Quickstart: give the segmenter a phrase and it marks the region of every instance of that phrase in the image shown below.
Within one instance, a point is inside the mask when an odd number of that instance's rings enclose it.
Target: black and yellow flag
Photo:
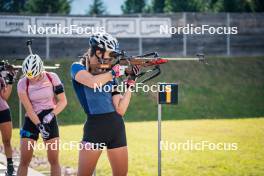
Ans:
[[[161,104],[178,104],[178,84],[174,83],[159,83],[159,88],[158,99],[158,103]]]

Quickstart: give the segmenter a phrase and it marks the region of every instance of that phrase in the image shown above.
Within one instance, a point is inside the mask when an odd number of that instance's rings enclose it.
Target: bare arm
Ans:
[[[97,84],[99,87],[101,84],[103,85],[107,83],[107,82],[112,80],[113,78],[112,74],[110,73],[109,72],[97,75],[93,75],[87,71],[85,70],[81,70],[76,74],[75,79],[76,81],[87,86],[91,88],[95,88]]]
[[[67,99],[65,93],[63,93],[65,92],[61,93],[56,96],[57,100],[56,108],[53,108],[55,109],[51,112],[53,113],[57,116],[61,111],[64,111],[62,110],[66,107],[67,103]]]
[[[12,90],[12,85],[8,84],[6,87],[1,90],[1,97],[5,100],[7,101],[11,94]]]
[[[18,92],[18,94],[19,98],[23,105],[27,113],[27,114],[32,122],[36,125],[40,123],[40,121],[37,115],[34,111],[31,103],[26,92]]]
[[[131,94],[131,92],[129,88],[124,94],[125,95],[118,94],[113,96],[112,98],[115,109],[117,112],[118,113],[123,117],[126,112],[130,102],[132,92]]]

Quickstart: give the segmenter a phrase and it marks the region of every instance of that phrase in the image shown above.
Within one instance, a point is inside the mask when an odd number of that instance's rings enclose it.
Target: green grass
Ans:
[[[196,142],[207,141],[216,143],[220,142],[233,143],[238,143],[238,151],[163,151],[163,175],[171,175],[224,176],[264,176],[264,118],[253,118],[255,117],[264,117],[264,58],[209,58],[209,66],[195,62],[172,62],[162,66],[163,73],[156,79],[149,83],[152,84],[158,82],[179,82],[179,105],[175,106],[163,106],[163,119],[167,121],[162,122],[163,134],[163,139],[173,143],[185,142],[189,140]],[[157,175],[157,123],[153,121],[157,119],[156,95],[149,93],[147,94],[141,92],[133,95],[131,103],[125,117],[129,150],[129,176]],[[62,142],[71,141],[80,141],[82,134],[82,124],[86,119],[72,88],[69,70],[72,61],[66,60],[59,60],[55,63],[61,63],[61,69],[56,71],[64,83],[68,100],[68,106],[59,116],[60,130]],[[60,159],[63,166],[77,167],[78,155],[77,150],[72,151],[61,151]],[[110,175],[111,171],[105,153],[104,153],[99,162],[97,169],[97,175]],[[18,126],[18,102],[15,90],[9,101],[12,109],[13,121],[16,127]],[[13,144],[18,147],[19,143],[18,129],[14,129]],[[37,151],[36,155],[46,156],[44,151]],[[53,64],[54,62],[47,62],[47,64]]]
[[[171,143],[183,143],[189,140],[194,142],[208,141],[214,143],[237,143],[238,150],[234,151],[211,151],[207,149],[203,151],[188,151],[184,150],[174,151],[162,151],[162,171],[163,175],[205,176],[260,176],[264,175],[264,118],[252,118],[250,119],[236,119],[214,120],[188,120],[166,121],[162,123],[162,135],[163,141],[167,141]],[[150,176],[157,175],[157,122],[151,121],[147,122],[126,122],[126,126],[129,151],[129,176]],[[70,141],[80,141],[82,134],[82,125],[60,126],[61,138],[63,142]],[[78,154],[77,150],[71,151],[61,151],[60,156],[60,160],[63,166],[69,166],[77,168]],[[106,153],[104,152],[97,166],[97,176],[111,175],[110,167],[107,160]],[[14,129],[13,143],[17,146],[19,144],[18,129]],[[37,151],[35,154],[39,156],[45,156],[45,151]]]
[[[181,61],[177,62],[173,61],[162,66],[162,74],[156,79],[148,84],[154,84],[158,82],[179,82],[179,105],[175,106],[168,106],[164,107],[164,120],[180,119],[223,118],[254,117],[260,117],[264,115],[264,58],[258,57],[256,58],[208,58],[209,65],[202,64],[197,62],[189,61]],[[70,66],[73,61],[67,60],[57,60],[56,63],[61,63],[61,68],[56,71],[64,83],[68,100],[68,106],[60,115],[60,123],[65,125],[74,124],[79,124],[85,122],[85,115],[78,102],[72,87],[70,76]],[[156,114],[156,98],[155,94],[139,92],[133,95],[132,100],[127,113],[127,121],[144,121],[155,120]],[[13,91],[12,95],[9,101],[12,111],[15,126],[18,126],[18,104],[16,91]],[[55,63],[48,61],[47,65]]]

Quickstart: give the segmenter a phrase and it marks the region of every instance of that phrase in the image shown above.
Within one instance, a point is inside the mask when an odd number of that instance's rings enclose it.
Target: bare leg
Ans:
[[[32,158],[34,149],[30,146],[34,146],[34,145],[36,141],[32,139],[24,138],[22,138],[21,141],[21,145],[20,149],[21,151],[20,162],[17,173],[18,176],[27,176],[28,169],[30,162]]]
[[[50,164],[51,168],[51,176],[60,176],[61,174],[61,168],[59,162],[59,138],[55,138],[51,139],[47,141],[45,141],[46,146],[47,144],[47,150],[48,148],[47,152],[48,160]]]
[[[12,158],[12,149],[11,145],[12,129],[12,122],[4,122],[6,123],[1,123],[0,126],[1,133],[2,137],[2,141],[4,146],[5,154],[7,158]]]
[[[79,153],[79,159],[78,174],[76,175],[81,176],[92,176],[93,173],[96,166],[98,160],[102,152],[102,150],[91,150],[82,149]]]
[[[112,169],[113,176],[126,176],[128,171],[128,151],[126,146],[124,147],[122,147],[113,149],[109,149],[107,150],[108,158],[110,162]]]

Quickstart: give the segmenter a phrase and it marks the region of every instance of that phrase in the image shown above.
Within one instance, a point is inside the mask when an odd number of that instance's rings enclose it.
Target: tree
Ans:
[[[241,4],[239,4],[239,1],[241,0],[223,0],[223,11],[226,12],[238,12],[242,10],[240,10],[241,8]]]
[[[222,2],[222,8],[218,11],[225,12],[251,12],[255,11],[255,2],[252,0],[221,0]]]
[[[187,0],[189,1],[183,0],[165,0],[165,3],[164,12],[255,12],[260,12],[264,10],[264,2],[261,0]]]
[[[163,13],[164,11],[165,4],[165,0],[152,0],[152,11],[155,13]]]
[[[24,10],[25,0],[19,0],[21,1],[13,0],[0,0],[0,11],[3,12],[15,13],[22,12]]]
[[[164,12],[198,12],[203,11],[205,7],[206,1],[196,0],[165,0],[165,3]]]
[[[146,5],[145,0],[126,0],[122,6],[121,4],[121,8],[124,14],[127,14],[140,13],[144,12],[145,6]]]
[[[153,9],[152,4],[146,4],[143,10],[143,13],[153,13]]]
[[[70,11],[70,5],[71,1],[67,0],[28,0],[26,3],[26,11],[32,13],[51,13],[64,14],[68,14]]]
[[[92,15],[101,15],[106,14],[106,9],[102,1],[100,0],[94,0],[92,4],[89,6],[89,10],[88,10],[87,14]]]
[[[217,12],[221,11],[221,10],[223,6],[223,1],[221,0],[209,0],[208,5],[206,11],[207,13],[207,11],[212,12]]]
[[[257,12],[264,12],[264,1],[262,0],[254,0],[255,10]]]

